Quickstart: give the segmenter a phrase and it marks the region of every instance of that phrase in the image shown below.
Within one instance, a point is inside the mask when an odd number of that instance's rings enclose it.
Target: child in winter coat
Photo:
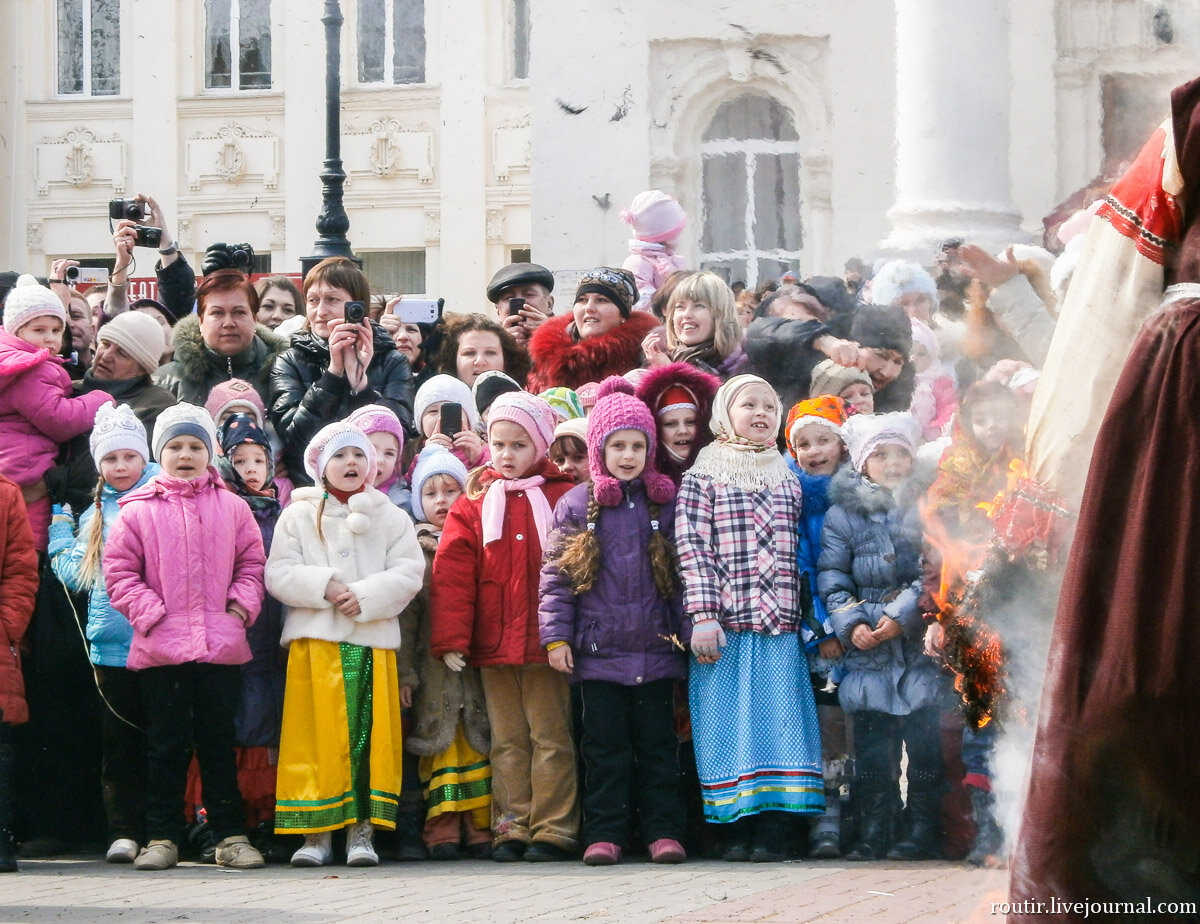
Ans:
[[[629,242],[630,255],[621,266],[633,274],[640,297],[634,307],[648,310],[651,295],[673,273],[687,269],[686,262],[674,252],[674,248],[687,222],[687,215],[675,198],[659,190],[648,190],[635,196],[629,208],[621,210],[620,219],[630,226],[634,235]]]
[[[658,428],[655,464],[658,470],[670,477],[677,486],[681,483],[683,473],[692,465],[702,448],[713,440],[709,426],[713,397],[722,382],[718,377],[702,371],[689,363],[677,362],[649,370],[637,388],[637,394],[653,411]]]
[[[127,617],[134,631],[126,667],[139,672],[139,688],[147,710],[147,843],[134,862],[135,869],[160,870],[176,865],[188,768],[193,743],[203,780],[205,805],[215,840],[217,865],[235,868],[261,868],[264,858],[244,837],[234,749],[234,721],[239,698],[240,666],[252,657],[245,630],[258,616],[263,594],[262,577],[265,558],[261,535],[248,506],[225,488],[212,461],[216,439],[211,417],[201,408],[182,402],[160,413],[154,428],[153,450],[163,470],[155,479],[120,499],[121,511],[111,529],[104,551],[102,568],[112,607]]]
[[[228,417],[236,413],[250,414],[256,427],[270,437],[273,431],[268,422],[263,399],[252,384],[242,379],[235,378],[217,384],[210,392],[204,408],[210,413],[218,430]],[[281,507],[288,505],[293,487],[291,480],[281,475],[279,462],[282,454],[282,449],[277,439],[273,439],[268,449],[272,462],[273,476],[269,479],[274,485],[274,491]],[[218,465],[224,475],[227,470]]]
[[[939,438],[952,418],[958,404],[958,398],[952,374],[941,361],[940,347],[934,331],[921,320],[912,317],[910,321],[912,332],[912,347],[910,356],[915,372],[915,383],[911,411],[921,425],[923,439],[927,441]]]
[[[553,506],[574,483],[546,458],[557,416],[545,401],[524,391],[499,395],[489,410],[490,463],[470,473],[465,494],[450,511],[434,561],[432,592],[432,655],[457,672],[467,664],[480,669],[492,737],[494,859],[500,862],[567,860],[577,849],[579,817],[574,743],[571,734],[569,687],[564,677],[549,666],[538,635],[538,580],[545,538],[551,526]]]
[[[487,755],[492,745],[479,669],[468,667],[456,672],[430,653],[431,637],[430,591],[434,558],[450,508],[465,490],[468,474],[460,460],[440,446],[431,446],[422,451],[414,471],[412,512],[418,523],[417,536],[426,559],[425,584],[401,618],[404,625],[413,627],[401,647],[401,675],[412,673],[412,728],[405,741],[406,751],[420,756],[419,775],[424,787],[423,840],[432,860],[455,860],[465,855],[478,859],[491,858],[491,770]]]
[[[823,524],[817,581],[834,629],[847,652],[838,696],[844,711],[853,715],[856,762],[854,786],[861,815],[858,842],[846,855],[847,860],[893,859],[910,860],[934,857],[940,849],[940,803],[945,783],[938,727],[942,682],[936,665],[923,651],[924,623],[919,612],[921,531],[916,492],[910,477],[920,432],[917,421],[906,412],[851,417],[843,428],[853,467],[836,474],[830,488],[831,506]],[[907,751],[908,798],[904,834],[893,846],[890,828],[895,807],[899,805],[900,743]]]
[[[268,593],[264,595],[259,618],[246,630],[252,656],[241,668],[241,700],[235,720],[239,785],[245,804],[247,821],[261,850],[273,850],[275,794],[287,657],[279,649],[284,616],[281,603]],[[215,461],[227,486],[248,504],[262,536],[265,551],[269,554],[281,507],[274,471],[274,456],[269,438],[253,416],[235,411],[218,424],[218,440],[223,454]]]
[[[362,430],[344,421],[322,427],[304,451],[305,470],[316,486],[298,490],[278,522],[266,572],[267,590],[287,607],[282,642],[289,647],[275,818],[277,833],[305,834],[305,843],[290,858],[294,867],[324,866],[332,860],[332,831],[347,826],[347,866],[377,866],[374,828],[395,828],[402,773],[401,709],[395,651],[401,644],[399,614],[421,588],[423,560],[411,519],[366,482],[375,465],[374,448]]]
[[[807,651],[821,733],[826,809],[809,831],[809,857],[813,859],[835,859],[841,856],[840,793],[849,756],[844,713],[839,704],[833,683],[841,678],[840,666],[836,661],[843,653],[817,589],[817,564],[821,547],[821,531],[829,505],[829,484],[847,456],[841,430],[847,418],[844,401],[830,394],[796,403],[789,413],[784,431],[789,452],[788,463],[800,482],[803,500],[797,540],[797,562],[812,610],[804,616],[801,634]]]
[[[13,829],[15,812],[15,768],[16,748],[13,738],[13,727],[29,720],[18,650],[33,612],[38,582],[38,566],[31,531],[19,488],[14,482],[0,474],[0,873],[17,871],[16,847]]]
[[[376,468],[371,480],[372,486],[384,493],[393,504],[407,512],[411,506],[411,493],[400,466],[405,442],[403,427],[397,415],[387,406],[374,404],[357,408],[346,420],[363,430],[375,449]]]
[[[786,855],[786,813],[819,814],[825,809],[819,734],[811,681],[798,641],[800,584],[796,561],[796,544],[801,505],[800,485],[775,446],[781,420],[777,394],[763,378],[739,374],[723,384],[714,397],[711,428],[716,440],[701,450],[694,465],[684,475],[677,502],[675,531],[683,581],[685,610],[693,622],[689,690],[693,734],[706,820],[732,826],[724,856],[728,860],[782,860]]]
[[[674,682],[687,676],[683,648],[691,634],[681,617],[673,543],[674,483],[654,468],[656,428],[652,414],[623,378],[614,377],[601,384],[600,396],[588,420],[590,485],[576,486],[558,504],[541,578],[540,639],[552,666],[577,682],[582,709],[582,750],[585,766],[583,860],[587,865],[611,865],[620,861],[632,822],[629,800],[635,790],[640,829],[653,863],[679,863],[686,857],[682,844],[684,809],[674,718]]]
[[[553,434],[554,438],[548,452],[551,461],[577,484],[586,484],[592,479],[588,465],[588,451],[586,442],[587,426],[587,418],[579,417],[557,423]]]
[[[0,341],[0,472],[17,483],[25,496],[36,548],[43,552],[47,547],[52,502],[43,490],[37,489],[47,471],[54,465],[61,443],[89,430],[99,406],[113,401],[102,389],[72,397],[72,385],[59,354],[66,322],[66,312],[59,298],[29,275],[21,275],[5,300]]]
[[[81,514],[77,536],[72,516],[56,512],[51,524],[49,552],[54,573],[72,591],[89,593],[86,633],[90,658],[106,705],[101,718],[102,761],[101,779],[110,845],[105,858],[110,863],[132,863],[145,841],[146,775],[147,750],[144,729],[146,722],[137,672],[125,668],[134,633],[130,621],[112,607],[100,567],[107,537],[119,512],[119,500],[157,475],[160,467],[151,461],[145,428],[128,405],[104,406],[98,409],[89,444],[100,479],[94,504]]]

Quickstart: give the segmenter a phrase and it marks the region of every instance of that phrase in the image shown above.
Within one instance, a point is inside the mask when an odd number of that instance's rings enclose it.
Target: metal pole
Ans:
[[[339,0],[326,0],[322,21],[325,26],[326,52],[326,156],[320,177],[323,187],[323,208],[315,223],[319,236],[315,243],[313,254],[301,260],[304,275],[322,259],[334,256],[347,257],[361,266],[362,261],[354,255],[347,237],[350,223],[343,205],[343,188],[346,177],[340,156],[340,34],[344,19],[341,12]]]

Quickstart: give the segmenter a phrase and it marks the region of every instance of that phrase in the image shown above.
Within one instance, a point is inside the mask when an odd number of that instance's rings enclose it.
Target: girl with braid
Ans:
[[[617,864],[625,848],[631,820],[630,793],[636,792],[639,828],[654,863],[679,863],[686,858],[680,842],[685,820],[673,706],[675,682],[687,676],[683,647],[691,635],[681,616],[673,543],[674,483],[655,469],[656,427],[653,415],[624,379],[613,376],[600,385],[598,401],[588,418],[587,441],[591,484],[576,485],[557,505],[541,579],[540,638],[552,666],[578,684],[582,710],[582,750],[585,767],[583,806],[584,862],[589,865]]]

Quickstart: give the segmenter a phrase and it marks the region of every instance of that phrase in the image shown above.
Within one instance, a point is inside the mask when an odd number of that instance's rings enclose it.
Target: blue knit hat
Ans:
[[[424,483],[436,475],[448,475],[453,478],[465,489],[468,474],[465,465],[452,453],[441,446],[431,445],[422,450],[417,459],[412,475],[410,507],[418,522],[423,522],[426,518],[423,507],[422,494]]]

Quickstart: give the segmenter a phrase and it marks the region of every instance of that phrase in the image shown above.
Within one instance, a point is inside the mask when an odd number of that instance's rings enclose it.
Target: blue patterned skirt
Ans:
[[[816,814],[824,811],[824,787],[818,722],[808,668],[796,634],[766,635],[750,631],[727,631],[727,645],[717,663],[709,665],[690,660],[689,699],[694,744],[706,821],[725,824],[766,810]]]

